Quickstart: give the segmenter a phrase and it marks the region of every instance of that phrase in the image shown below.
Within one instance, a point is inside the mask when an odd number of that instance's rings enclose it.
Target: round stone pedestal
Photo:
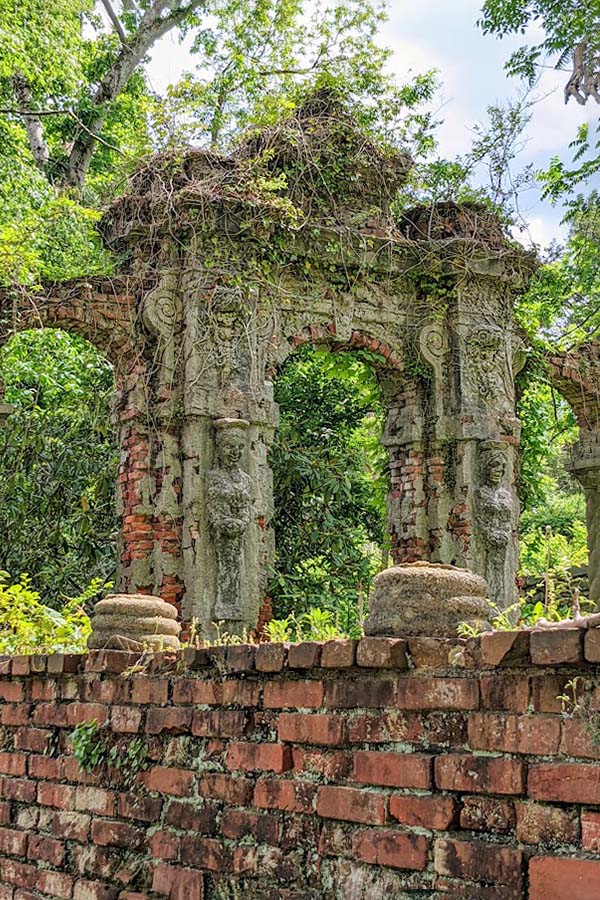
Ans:
[[[88,649],[112,649],[133,651],[179,649],[180,645],[179,636],[182,627],[177,620],[177,611],[174,606],[155,596],[138,594],[117,594],[108,596],[95,605],[92,621],[92,632],[88,640]]]
[[[481,631],[490,629],[491,605],[487,597],[488,589],[484,579],[467,570],[448,565],[424,562],[396,565],[380,573],[375,579],[374,589],[370,602],[370,612],[365,622],[365,634],[371,636],[417,636],[456,637],[459,624],[465,622]]]

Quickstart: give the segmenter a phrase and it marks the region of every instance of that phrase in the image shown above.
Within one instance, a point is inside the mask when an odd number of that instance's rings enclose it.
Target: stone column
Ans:
[[[600,609],[600,432],[581,429],[578,442],[574,445],[570,470],[583,487],[586,503],[586,520],[587,528],[589,595],[591,601]]]

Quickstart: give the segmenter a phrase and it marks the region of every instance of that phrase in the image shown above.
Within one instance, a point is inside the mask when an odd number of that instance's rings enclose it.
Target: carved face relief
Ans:
[[[222,468],[229,471],[236,469],[239,465],[242,458],[246,443],[245,433],[241,429],[233,428],[227,428],[218,432],[217,445],[217,454]]]
[[[483,484],[496,488],[500,486],[504,480],[506,472],[507,464],[505,456],[502,450],[488,449],[481,452],[480,463],[480,471]]]

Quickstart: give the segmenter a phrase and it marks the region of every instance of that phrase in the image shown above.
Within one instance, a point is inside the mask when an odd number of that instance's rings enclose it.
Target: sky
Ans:
[[[467,152],[472,141],[474,124],[486,124],[486,106],[516,97],[523,88],[518,79],[508,77],[502,67],[512,50],[521,45],[521,40],[512,37],[501,40],[493,36],[484,36],[476,24],[484,0],[388,0],[389,20],[382,29],[380,42],[393,50],[391,65],[400,82],[415,74],[434,68],[438,70],[442,86],[434,108],[443,121],[438,131],[439,151],[442,156],[448,157]],[[564,105],[563,90],[569,74],[548,68],[536,88],[532,119],[527,129],[525,145],[516,164],[517,169],[533,164],[538,169],[545,168],[552,157],[559,154],[566,162],[570,160],[569,144],[582,122],[597,120],[599,110],[591,100],[584,108],[573,101]],[[538,188],[533,188],[521,197],[521,210],[529,229],[517,235],[523,243],[536,242],[542,249],[553,240],[563,240],[566,234],[560,209],[540,200]],[[184,72],[192,70],[198,62],[174,35],[169,34],[157,44],[147,69],[152,87],[161,92]],[[536,36],[534,32],[526,37],[535,42]]]

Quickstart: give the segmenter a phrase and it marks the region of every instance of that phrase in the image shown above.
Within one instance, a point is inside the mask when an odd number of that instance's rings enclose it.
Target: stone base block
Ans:
[[[117,594],[108,596],[96,604],[92,621],[92,632],[88,640],[88,648],[93,649],[111,649],[137,651],[149,650],[180,649],[179,635],[182,627],[177,620],[177,611],[175,607],[158,597],[138,594]]]

